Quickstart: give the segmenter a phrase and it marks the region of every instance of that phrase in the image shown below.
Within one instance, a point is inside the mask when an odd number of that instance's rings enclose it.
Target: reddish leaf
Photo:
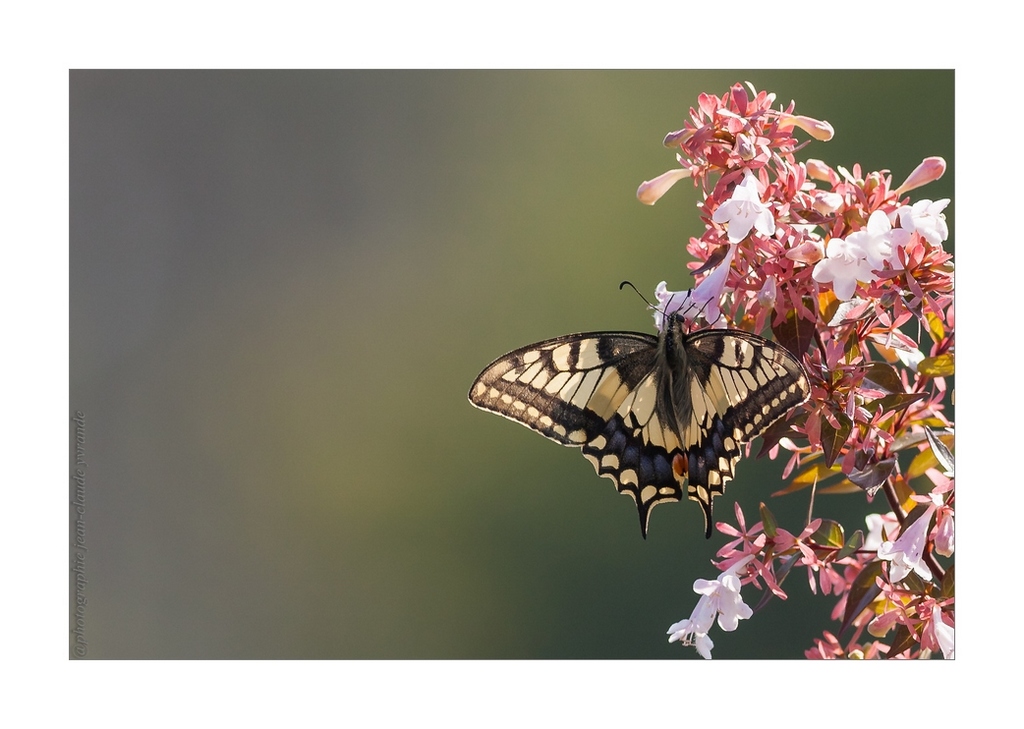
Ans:
[[[855,618],[874,601],[881,591],[875,579],[882,576],[882,564],[879,560],[868,564],[853,581],[847,599],[846,609],[840,630],[840,634],[847,629]]]
[[[873,464],[864,469],[851,472],[848,476],[849,480],[865,491],[869,496],[873,496],[890,475],[895,467],[896,457],[891,457],[882,461]]]
[[[813,341],[816,329],[816,322],[798,318],[796,311],[789,311],[783,321],[773,321],[771,328],[776,340],[800,360]]]
[[[904,386],[896,370],[890,365],[885,363],[875,362],[865,368],[864,373],[865,381],[879,389],[891,393],[900,393],[905,392]]]
[[[806,413],[802,413],[790,419],[785,418],[774,423],[761,435],[761,445],[756,457],[760,458],[767,454],[770,450],[776,446],[782,437],[794,438],[803,436],[795,431],[792,426],[802,424],[806,419]]]
[[[842,446],[846,443],[852,430],[852,422],[842,413],[838,418],[841,424],[839,429],[834,428],[826,417],[821,417],[820,425],[821,429],[821,441],[826,464],[831,467],[840,454]]]
[[[918,642],[915,634],[908,629],[904,624],[897,624],[895,630],[892,644],[886,658],[892,659],[903,652],[914,647]]]

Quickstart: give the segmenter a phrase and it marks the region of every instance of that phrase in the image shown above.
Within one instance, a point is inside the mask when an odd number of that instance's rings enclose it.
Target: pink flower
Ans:
[[[834,659],[843,657],[845,653],[837,638],[831,632],[823,631],[823,638],[815,638],[815,648],[805,650],[805,657],[809,659]]]
[[[939,489],[935,489],[928,497],[929,501],[936,506],[936,522],[933,537],[935,549],[937,553],[947,557],[952,555],[954,551],[954,511],[952,507],[945,503]]]

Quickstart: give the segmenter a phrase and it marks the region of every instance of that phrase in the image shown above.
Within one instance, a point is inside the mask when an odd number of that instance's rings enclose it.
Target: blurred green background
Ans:
[[[666,643],[666,629],[694,607],[693,580],[716,576],[709,562],[725,537],[703,538],[700,509],[691,501],[655,509],[648,540],[640,539],[635,507],[577,453],[470,406],[465,394],[480,368],[509,349],[571,331],[606,329],[652,330],[652,319],[636,296],[616,289],[628,277],[650,296],[659,280],[687,289],[685,241],[702,230],[696,214],[697,191],[684,181],[652,209],[635,201],[636,186],[676,164],[660,140],[681,125],[700,91],[721,95],[736,81],[751,81],[800,113],[832,122],[837,136],[797,153],[838,165],[891,170],[897,184],[926,156],[942,155],[950,165],[945,178],[911,194],[913,199],[953,197],[953,71],[527,71],[151,72],[73,71],[70,76],[71,410],[85,414],[86,640],[92,658],[697,658],[695,651]],[[799,658],[830,621],[834,598],[812,597],[802,570],[790,576],[788,602],[775,601],[733,633],[713,632],[716,658]],[[747,459],[715,510],[730,521],[734,499],[755,522],[758,503],[780,487],[781,462]],[[815,514],[843,519],[852,530],[881,505],[856,496],[818,496]],[[770,500],[783,525],[797,531],[808,507],[805,493]]]

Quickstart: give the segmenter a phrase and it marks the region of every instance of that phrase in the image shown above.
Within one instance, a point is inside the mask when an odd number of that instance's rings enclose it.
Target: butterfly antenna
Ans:
[[[632,282],[626,280],[621,282],[619,288],[621,291],[626,285],[633,289],[636,294],[644,301],[650,309],[657,309],[637,288]]]

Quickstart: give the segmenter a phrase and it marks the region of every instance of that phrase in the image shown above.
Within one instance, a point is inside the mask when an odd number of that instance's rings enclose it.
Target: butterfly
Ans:
[[[599,475],[611,479],[619,492],[632,496],[638,509],[642,535],[646,538],[652,508],[660,503],[682,501],[683,491],[703,508],[706,538],[711,536],[713,497],[723,494],[741,454],[741,444],[760,435],[807,400],[810,392],[807,377],[799,361],[782,345],[738,329],[707,329],[688,333],[685,320],[676,313],[666,315],[660,335],[631,332],[598,332],[569,334],[519,348],[490,363],[475,380],[467,397],[474,406],[517,422],[564,446],[580,447]]]

